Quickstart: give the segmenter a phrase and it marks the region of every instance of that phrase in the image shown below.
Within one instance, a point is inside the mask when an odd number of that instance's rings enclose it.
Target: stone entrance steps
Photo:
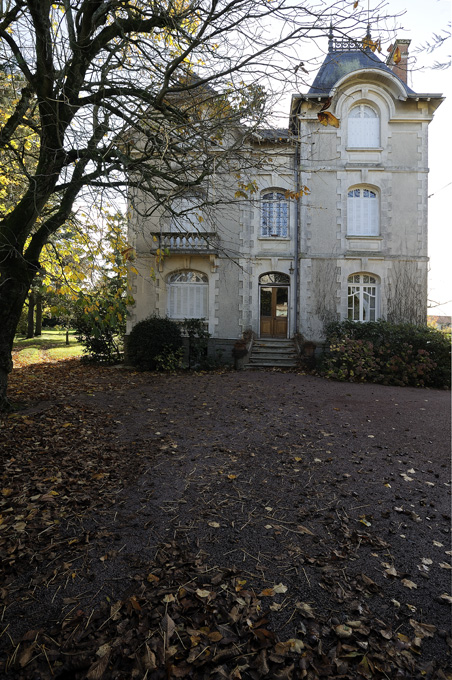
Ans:
[[[268,338],[261,338],[254,341],[250,357],[249,362],[245,367],[249,370],[261,368],[292,368],[296,367],[298,358],[295,346],[294,341],[290,339]]]

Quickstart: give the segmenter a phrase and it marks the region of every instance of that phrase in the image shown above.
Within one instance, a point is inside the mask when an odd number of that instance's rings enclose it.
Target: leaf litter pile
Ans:
[[[17,409],[3,420],[0,434],[3,462],[0,504],[0,546],[2,553],[0,649],[0,677],[22,679],[239,678],[365,678],[452,678],[450,662],[451,555],[450,528],[449,394],[443,391],[334,383],[302,374],[274,372],[161,375],[88,367],[68,361],[19,369],[11,377],[11,397]]]

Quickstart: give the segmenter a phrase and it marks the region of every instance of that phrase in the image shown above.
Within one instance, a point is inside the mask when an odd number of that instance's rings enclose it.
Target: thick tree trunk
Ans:
[[[65,343],[68,347],[69,343],[69,330],[67,327],[66,332],[66,343]]]
[[[36,305],[35,328],[35,336],[41,336],[42,332],[42,294],[38,293],[36,296]]]
[[[26,265],[15,261],[12,266],[2,267],[0,291],[0,411],[8,408],[9,404],[7,398],[7,386],[8,376],[13,367],[12,358],[12,349],[17,326],[19,322],[22,310],[33,276],[27,269]]]
[[[28,310],[27,323],[27,339],[34,337],[34,319],[35,297],[33,291],[30,291],[29,296]]]

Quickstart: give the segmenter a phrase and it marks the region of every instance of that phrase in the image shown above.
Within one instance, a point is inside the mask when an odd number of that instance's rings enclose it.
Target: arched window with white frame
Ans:
[[[380,232],[380,221],[379,198],[377,192],[365,187],[356,187],[348,191],[347,202],[347,236],[378,236]]]
[[[174,319],[196,318],[199,319],[208,317],[208,278],[205,274],[194,271],[185,270],[170,274],[167,278],[168,297],[167,312],[168,317]]]
[[[366,273],[357,273],[348,277],[348,320],[363,322],[376,321],[379,317],[379,301],[380,285],[378,277],[374,275]]]
[[[353,148],[380,148],[380,118],[376,110],[367,104],[359,104],[351,109],[348,115],[348,147]]]
[[[262,237],[272,237],[287,238],[289,225],[289,205],[288,200],[283,192],[279,191],[264,192],[261,196],[261,231],[260,233]]]

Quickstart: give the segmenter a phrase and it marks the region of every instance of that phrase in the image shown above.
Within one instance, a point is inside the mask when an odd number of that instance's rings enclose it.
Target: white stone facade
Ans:
[[[246,152],[269,160],[252,175],[257,190],[247,199],[235,197],[235,181],[230,177],[215,177],[210,188],[229,198],[196,228],[185,225],[192,236],[170,234],[169,219],[155,213],[147,219],[134,214],[130,222],[130,238],[137,251],[136,274],[130,274],[136,304],[129,319],[129,328],[151,314],[167,315],[176,291],[170,290],[172,273],[182,271],[200,273],[198,284],[193,280],[181,294],[191,309],[206,310],[206,321],[213,340],[232,342],[250,329],[258,337],[263,334],[292,337],[299,332],[307,341],[322,342],[325,322],[338,319],[370,320],[383,317],[395,321],[427,321],[427,223],[428,125],[442,100],[439,94],[415,94],[381,62],[375,65],[361,56],[353,68],[328,84],[328,65],[324,66],[316,93],[315,84],[308,94],[293,96],[289,134],[264,134],[260,139],[253,137]],[[328,99],[332,100],[327,110],[338,120],[338,127],[321,125],[317,114]],[[161,245],[169,247],[169,255],[156,259],[156,248]],[[301,196],[300,187],[308,187],[309,193]]]

